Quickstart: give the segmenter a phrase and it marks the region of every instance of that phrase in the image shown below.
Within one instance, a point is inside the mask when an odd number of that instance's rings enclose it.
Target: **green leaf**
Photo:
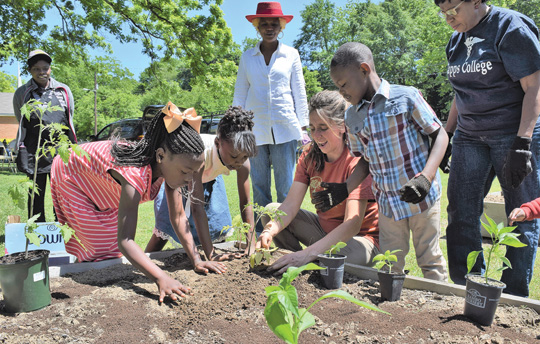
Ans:
[[[474,266],[476,262],[479,255],[482,251],[472,251],[468,254],[467,259],[467,271],[470,272]]]
[[[518,239],[517,238],[517,234],[516,236],[512,236],[509,234],[516,234],[514,233],[508,233],[500,242],[500,244],[502,244],[513,247],[523,247],[527,246],[527,245],[523,243]]]
[[[286,311],[290,312],[296,316],[297,318],[298,316],[298,303],[297,299],[296,290],[293,286],[289,288],[281,291],[279,291],[275,294],[281,304]]]
[[[301,308],[299,311],[300,316],[299,317],[298,328],[298,332],[297,336],[299,336],[301,332],[312,326],[316,324],[316,322],[314,316],[304,308]]]
[[[512,268],[510,261],[504,256],[502,256],[498,257],[502,260],[503,264],[507,266],[508,268]]]
[[[313,263],[310,263],[300,267],[289,267],[282,277],[279,284],[283,287],[285,288],[286,286],[290,285],[293,280],[302,272],[306,270],[321,270],[325,269]]]
[[[270,302],[270,297],[267,301],[267,304],[264,310],[265,319],[269,327],[276,336],[287,343],[296,344],[295,339],[292,328],[292,324],[287,320],[287,312],[282,306],[279,302]]]
[[[389,315],[391,314],[379,308],[374,305],[368,303],[357,299],[348,293],[342,290],[336,290],[328,293],[324,295],[312,303],[310,307],[322,300],[328,298],[339,298],[353,303],[362,307]]]
[[[25,235],[28,240],[33,244],[39,247],[40,245],[40,234],[36,232],[27,232]]]

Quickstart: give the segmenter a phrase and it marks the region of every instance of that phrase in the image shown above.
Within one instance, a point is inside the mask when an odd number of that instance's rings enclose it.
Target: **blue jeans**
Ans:
[[[204,208],[208,218],[209,231],[212,241],[225,237],[228,231],[221,232],[224,226],[232,224],[224,181],[220,174],[214,181],[203,184],[204,190],[204,199],[205,203]],[[154,201],[155,227],[164,234],[180,243],[180,241],[174,230],[170,221],[167,201],[164,190],[165,184],[163,184],[157,196]],[[188,219],[196,246],[200,244],[193,217],[191,213]],[[186,199],[184,196],[183,200],[184,208],[186,204]]]
[[[292,184],[293,180],[293,175],[296,162],[297,139],[286,143],[270,145],[270,144],[257,146],[258,152],[255,157],[250,158],[251,171],[250,172],[251,181],[253,186],[253,201],[262,207],[272,202],[271,185],[271,171],[273,166],[275,186],[277,195],[277,202],[282,203],[285,199]],[[257,223],[256,230],[259,234],[262,230],[262,223]]]
[[[480,228],[480,218],[483,211],[483,199],[490,189],[493,179],[497,176],[504,194],[506,215],[523,204],[540,197],[540,172],[538,167],[540,156],[540,128],[535,128],[531,147],[533,172],[526,177],[521,185],[515,189],[505,183],[502,174],[505,157],[516,135],[503,135],[474,137],[456,130],[453,140],[451,167],[448,184],[448,212],[447,247],[450,277],[455,283],[464,284],[467,271],[467,255],[472,251],[482,250],[482,240]],[[512,268],[504,271],[501,279],[507,286],[504,292],[520,296],[529,296],[528,286],[531,281],[539,236],[540,219],[518,223],[515,232],[520,233],[518,239],[528,246],[521,248],[507,247],[506,258],[511,262]],[[475,272],[485,272],[485,261],[481,257],[471,271]]]

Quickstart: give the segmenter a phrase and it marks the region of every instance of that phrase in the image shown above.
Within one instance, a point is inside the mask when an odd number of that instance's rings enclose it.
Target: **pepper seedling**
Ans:
[[[517,239],[520,233],[513,233],[513,230],[518,226],[509,226],[505,227],[503,223],[496,224],[489,216],[485,215],[487,223],[482,222],[482,225],[491,236],[492,244],[489,248],[477,251],[473,251],[468,254],[467,263],[468,272],[470,272],[474,266],[480,253],[484,252],[484,258],[487,253],[486,264],[486,269],[484,273],[485,283],[488,284],[488,278],[497,272],[503,271],[508,268],[512,268],[510,261],[505,257],[503,253],[499,252],[499,248],[501,245],[505,245],[518,248],[528,246]],[[492,269],[492,263],[497,260],[501,262],[500,267],[496,269]]]
[[[376,263],[374,267],[378,270],[381,270],[384,266],[388,266],[389,270],[389,273],[392,273],[391,270],[393,264],[398,261],[397,256],[394,254],[403,250],[397,249],[399,250],[392,250],[394,251],[387,250],[384,254],[382,253],[377,254],[373,259],[372,262]]]
[[[324,253],[331,257],[335,254],[339,253],[341,249],[347,246],[348,245],[344,242],[341,241],[337,243],[331,246],[332,247],[328,250]]]
[[[353,303],[365,308],[390,315],[390,313],[384,311],[375,306],[355,298],[347,292],[340,290],[332,291],[322,296],[312,303],[307,309],[298,307],[298,297],[296,289],[291,283],[300,273],[306,270],[320,270],[325,269],[313,263],[308,264],[300,267],[289,267],[282,277],[278,286],[269,286],[265,288],[267,299],[266,306],[264,310],[265,319],[269,327],[276,336],[287,343],[293,344],[297,344],[300,333],[315,324],[315,318],[309,311],[315,304],[327,298],[339,298]]]

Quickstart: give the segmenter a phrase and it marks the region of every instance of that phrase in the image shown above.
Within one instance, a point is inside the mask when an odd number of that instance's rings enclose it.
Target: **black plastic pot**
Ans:
[[[29,252],[35,256],[26,260],[21,260],[11,263],[0,263],[0,286],[2,290],[6,312],[11,313],[27,312],[37,310],[50,305],[51,301],[51,295],[49,285],[49,267],[48,262],[49,250],[37,250]],[[25,254],[18,252],[2,257],[3,261]]]
[[[485,278],[476,273],[473,273],[466,275],[466,294],[464,310],[464,315],[469,318],[482,325],[491,326],[494,319],[499,300],[503,290],[507,286],[502,282],[488,278],[489,284],[485,284]]]
[[[402,274],[389,273],[384,271],[378,271],[379,285],[379,289],[381,296],[382,300],[392,301],[396,301],[400,300],[403,285],[406,275]]]
[[[339,289],[341,286],[343,281],[344,267],[346,256],[337,254],[331,256],[326,254],[318,254],[319,266],[327,268],[319,271],[323,282],[324,286],[329,289]]]

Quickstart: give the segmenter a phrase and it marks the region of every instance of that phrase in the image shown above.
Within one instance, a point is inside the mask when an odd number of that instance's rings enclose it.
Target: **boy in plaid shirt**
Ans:
[[[397,85],[391,85],[377,75],[370,48],[360,43],[352,42],[342,45],[336,52],[331,62],[330,76],[344,98],[353,105],[348,109],[345,117],[350,151],[357,156],[363,156],[353,173],[345,183],[322,183],[326,190],[314,194],[313,201],[317,209],[325,211],[342,202],[351,190],[358,186],[371,171],[373,178],[373,190],[379,206],[380,246],[382,252],[389,250],[402,250],[397,253],[398,261],[395,265],[396,271],[403,271],[406,256],[409,250],[409,239],[412,234],[418,264],[426,278],[442,281],[447,281],[446,263],[439,245],[440,227],[440,201],[441,185],[438,170],[448,145],[448,137],[436,115],[416,88]]]

